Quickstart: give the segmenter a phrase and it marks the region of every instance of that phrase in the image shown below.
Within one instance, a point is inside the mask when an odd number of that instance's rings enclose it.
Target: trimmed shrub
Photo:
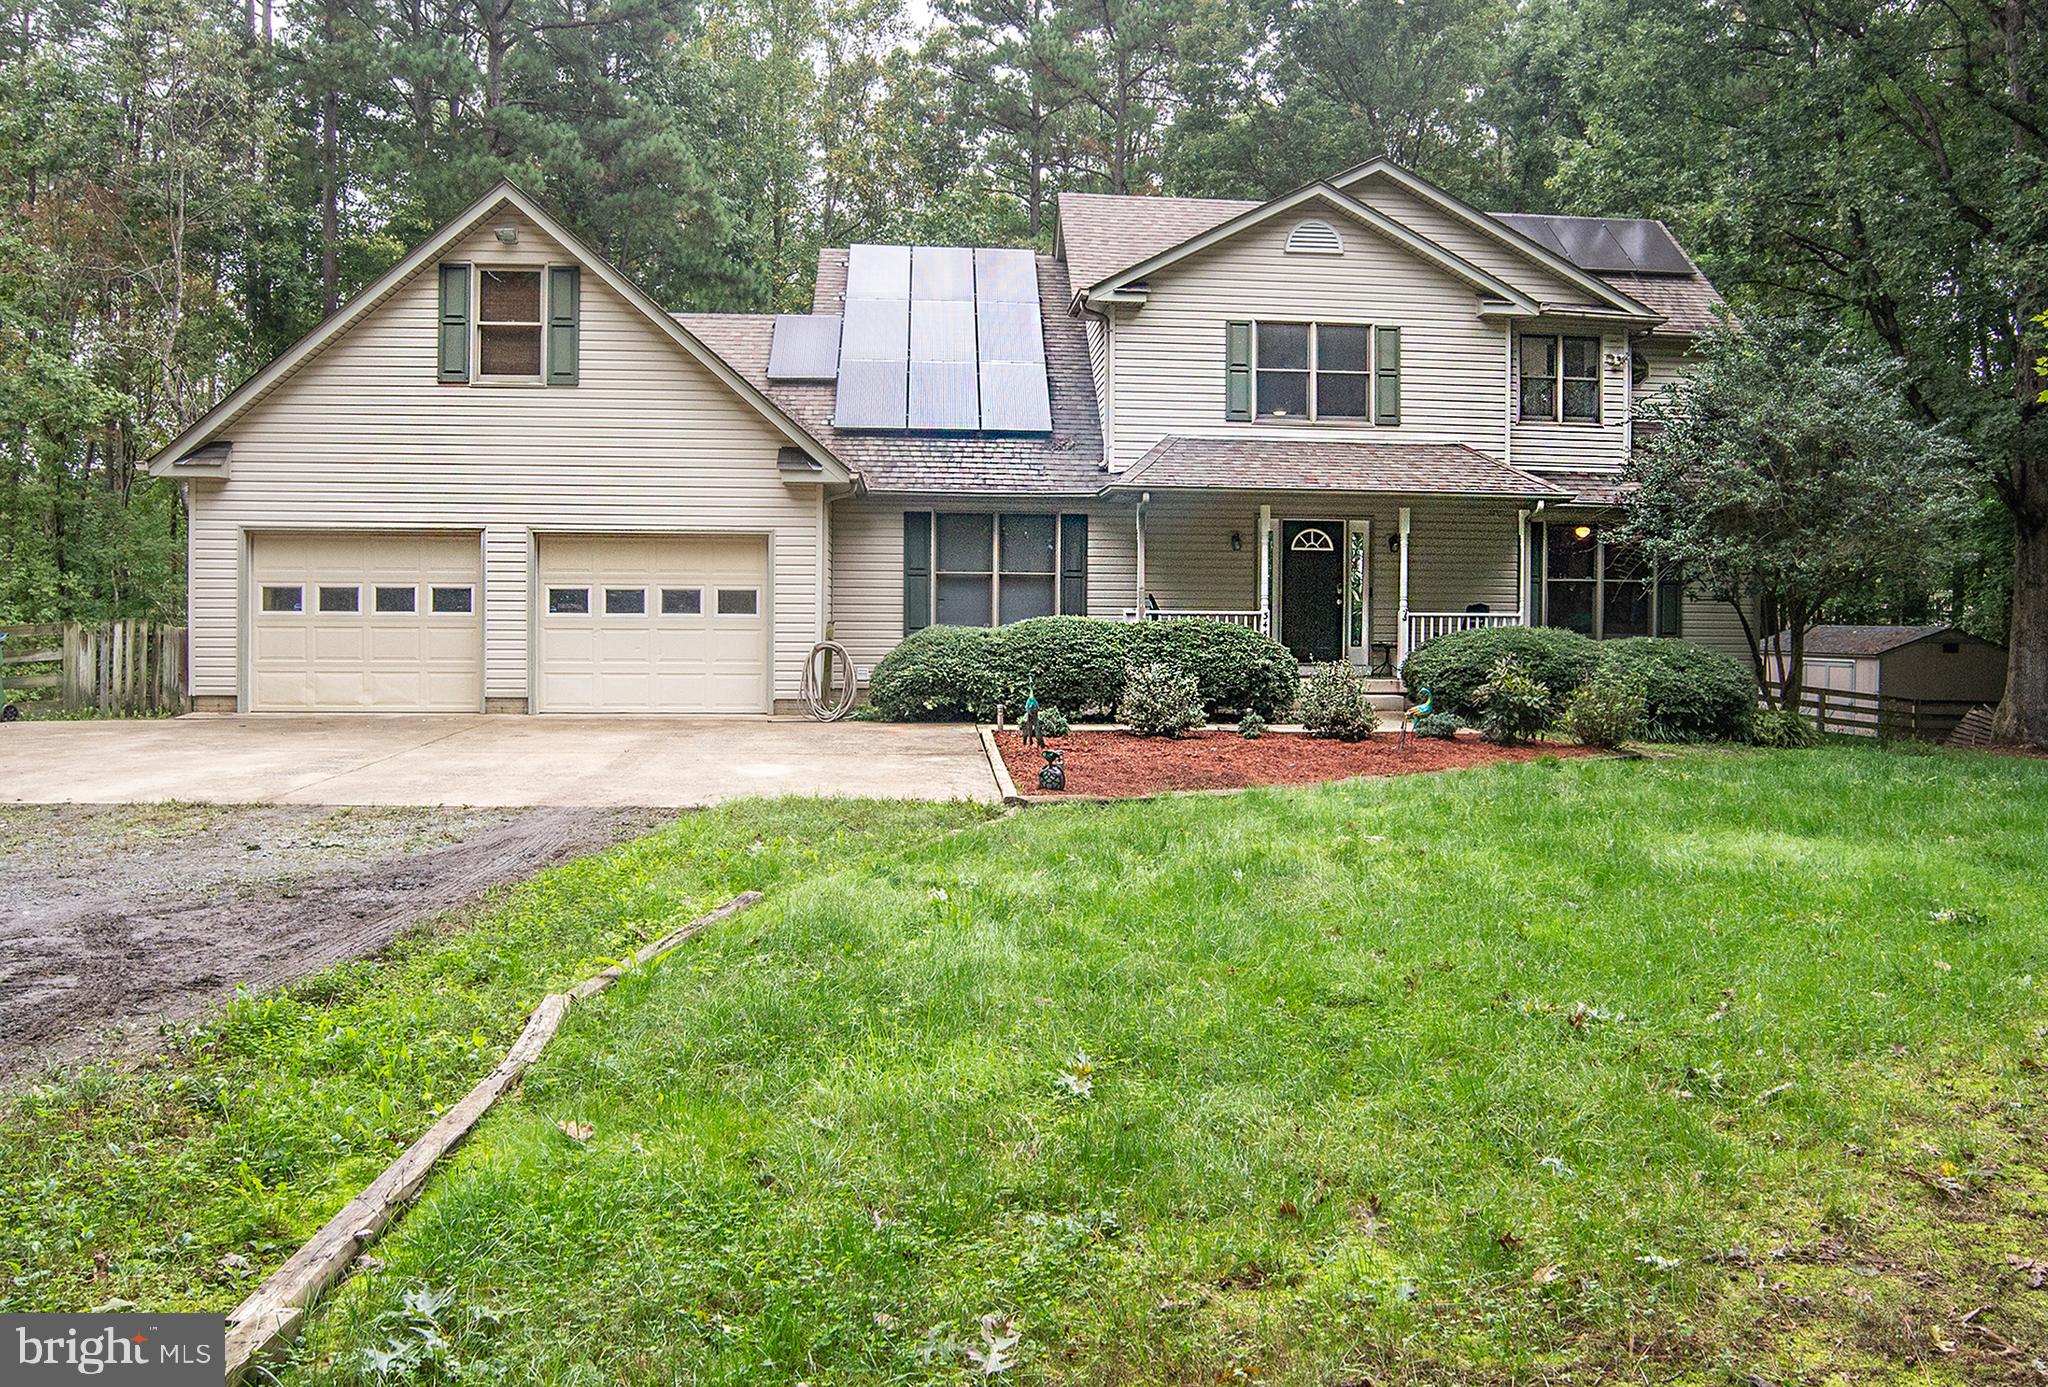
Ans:
[[[1039,729],[1043,737],[1058,738],[1068,736],[1071,730],[1069,718],[1059,708],[1041,705],[1038,711]]]
[[[1302,690],[1297,703],[1298,717],[1312,735],[1359,742],[1377,730],[1377,714],[1371,703],[1365,679],[1352,662],[1341,660],[1314,667]]]
[[[1266,720],[1254,711],[1248,711],[1240,718],[1237,729],[1239,734],[1244,740],[1255,740],[1262,736],[1267,727]]]
[[[1447,634],[1426,642],[1409,655],[1402,668],[1402,677],[1412,700],[1424,686],[1431,690],[1436,709],[1474,720],[1481,711],[1478,693],[1501,658],[1512,659],[1519,670],[1549,690],[1575,689],[1590,678],[1600,663],[1599,644],[1572,631],[1545,627],[1496,627]]]
[[[1435,712],[1418,718],[1412,725],[1413,734],[1419,737],[1450,739],[1467,725],[1464,719],[1455,714],[1440,712]]]
[[[1513,745],[1537,736],[1548,726],[1551,718],[1551,696],[1548,688],[1521,668],[1512,658],[1503,656],[1493,666],[1488,680],[1475,694],[1481,707],[1479,721],[1483,737],[1502,745]]]
[[[1053,705],[1077,714],[1113,710],[1119,701],[1128,663],[1122,627],[1116,623],[1074,616],[1054,616],[1026,620],[993,630],[999,700],[1019,715],[1026,696],[1034,690],[1042,708]]]
[[[1642,735],[1657,742],[1746,741],[1751,734],[1756,697],[1754,676],[1742,662],[1681,639],[1638,637],[1601,642],[1597,648],[1603,668],[1639,681],[1645,694],[1646,720]]]
[[[1203,705],[1210,713],[1253,711],[1270,720],[1294,704],[1300,687],[1299,665],[1291,653],[1274,639],[1250,628],[1208,619],[1183,618],[1124,625],[1126,654],[1132,668],[1163,661],[1195,676]]]
[[[1196,677],[1163,661],[1135,666],[1129,671],[1118,712],[1119,718],[1141,735],[1176,738],[1203,723],[1204,712]]]
[[[1642,681],[1632,673],[1605,664],[1592,679],[1568,696],[1559,718],[1559,726],[1581,744],[1609,750],[1641,735],[1648,715]]]
[[[1758,709],[1753,712],[1751,739],[1758,746],[1774,749],[1795,749],[1817,745],[1821,738],[1813,721],[1792,709]]]
[[[892,721],[987,721],[1002,693],[998,672],[997,632],[984,628],[934,626],[909,635],[876,665],[870,680],[870,702]]]

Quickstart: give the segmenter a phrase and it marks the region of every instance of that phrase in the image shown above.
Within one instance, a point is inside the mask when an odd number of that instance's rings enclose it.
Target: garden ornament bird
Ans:
[[[1035,678],[1029,682],[1020,728],[1023,744],[1028,747],[1035,745],[1043,749],[1045,739],[1039,725],[1039,704],[1035,694]]]
[[[1421,717],[1429,716],[1433,710],[1433,700],[1430,688],[1426,686],[1419,689],[1420,701],[1404,709],[1399,726],[1399,746],[1404,749],[1407,735]]]

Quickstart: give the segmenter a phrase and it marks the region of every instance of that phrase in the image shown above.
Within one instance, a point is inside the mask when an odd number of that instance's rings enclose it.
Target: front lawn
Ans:
[[[575,1014],[518,1096],[495,1111],[360,1274],[315,1319],[294,1379],[673,1383],[1006,1381],[1173,1383],[2030,1381],[2048,1347],[2048,1122],[2041,1109],[2048,1014],[2048,766],[2017,759],[1834,748],[1814,752],[1546,762],[1303,790],[1043,810],[778,882],[768,901]],[[552,911],[611,887],[567,878]]]

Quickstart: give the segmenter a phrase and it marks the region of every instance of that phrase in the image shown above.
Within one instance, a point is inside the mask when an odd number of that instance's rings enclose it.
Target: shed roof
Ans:
[[[1877,656],[1937,636],[1952,636],[1965,640],[1975,641],[1979,639],[1942,622],[1922,625],[1823,625],[1812,628],[1806,637],[1805,652],[1808,656],[1839,657]],[[1789,644],[1789,632],[1780,639]]]

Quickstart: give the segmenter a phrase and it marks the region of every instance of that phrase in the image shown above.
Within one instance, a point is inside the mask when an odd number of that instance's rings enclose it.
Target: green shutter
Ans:
[[[1683,633],[1683,610],[1684,588],[1682,579],[1675,569],[1659,573],[1655,586],[1656,600],[1655,635],[1662,637],[1681,637]]]
[[[1059,610],[1062,614],[1082,616],[1087,614],[1088,518],[1085,514],[1067,514],[1060,517],[1060,563],[1061,585]]]
[[[465,264],[442,264],[439,271],[439,350],[437,379],[441,382],[467,383],[469,379],[469,311],[471,267]]]
[[[1376,386],[1375,423],[1386,426],[1399,425],[1401,413],[1400,397],[1401,345],[1400,328],[1382,326],[1375,329],[1376,361],[1375,382]]]
[[[580,267],[571,265],[549,267],[546,379],[550,385],[572,385],[577,384],[580,328]]]
[[[1252,324],[1247,321],[1226,322],[1226,419],[1249,421],[1253,416],[1251,359],[1252,343]]]
[[[931,568],[932,516],[930,512],[905,511],[904,518],[904,630],[906,635],[925,628],[931,624]]]

